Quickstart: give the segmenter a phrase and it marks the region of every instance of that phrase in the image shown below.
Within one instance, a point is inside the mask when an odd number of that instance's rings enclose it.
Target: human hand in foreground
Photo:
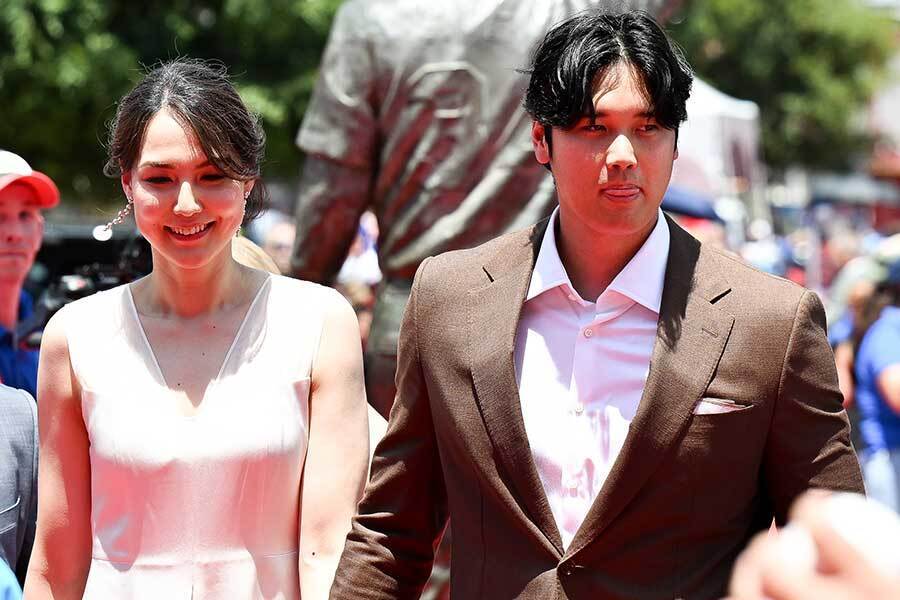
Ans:
[[[900,518],[882,506],[853,494],[831,494],[817,491],[805,494],[793,506],[790,525],[776,533],[759,533],[738,559],[733,572],[729,592],[732,600],[900,600]]]

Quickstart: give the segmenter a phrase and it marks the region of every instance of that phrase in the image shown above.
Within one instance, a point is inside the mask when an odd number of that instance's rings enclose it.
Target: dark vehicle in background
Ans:
[[[24,286],[34,300],[34,314],[17,326],[17,336],[22,346],[37,348],[40,343],[40,333],[50,317],[67,303],[105,289],[126,283],[149,273],[151,266],[149,245],[134,227],[119,226],[113,229],[111,238],[105,241],[95,236],[96,224],[73,224],[47,223],[42,246]]]

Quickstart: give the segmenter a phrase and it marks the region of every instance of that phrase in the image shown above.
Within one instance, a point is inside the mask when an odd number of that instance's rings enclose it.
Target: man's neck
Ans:
[[[558,252],[572,285],[582,298],[592,302],[596,300],[641,248],[653,231],[655,221],[647,231],[631,235],[604,235],[587,227],[575,217],[566,223],[561,212],[558,216],[556,234]]]
[[[0,282],[0,324],[8,330],[13,330],[18,322],[18,317],[22,282],[14,283]]]

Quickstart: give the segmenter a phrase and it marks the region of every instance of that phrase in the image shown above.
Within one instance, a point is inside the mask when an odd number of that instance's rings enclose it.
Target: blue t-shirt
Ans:
[[[0,560],[0,600],[22,600],[21,589],[15,576],[9,566],[2,560]]]
[[[860,429],[863,440],[871,451],[900,448],[900,416],[891,409],[882,396],[877,385],[877,378],[887,367],[900,364],[900,307],[891,306],[885,308],[864,336],[855,361],[856,389],[856,399],[861,418]]]
[[[854,325],[852,311],[846,310],[840,318],[828,326],[828,339],[830,344],[833,348],[846,341],[850,340],[853,332]]]
[[[19,348],[15,333],[0,325],[0,379],[2,383],[8,386],[25,390],[34,397],[36,397],[36,384],[39,350],[24,350]],[[30,317],[33,311],[31,296],[23,290],[20,295],[19,312],[18,319],[21,321]]]

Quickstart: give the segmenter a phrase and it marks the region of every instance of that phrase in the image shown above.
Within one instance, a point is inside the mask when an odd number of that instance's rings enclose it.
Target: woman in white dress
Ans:
[[[350,305],[334,290],[245,267],[232,259],[231,242],[242,223],[258,212],[265,194],[259,175],[265,135],[218,65],[180,59],[157,67],[121,101],[111,131],[107,172],[119,177],[138,227],[152,247],[153,270],[147,277],[68,305],[51,320],[44,333],[40,360],[38,400],[41,446],[37,537],[24,593],[28,599],[170,600],[325,599],[367,474],[368,432],[358,324]]]

